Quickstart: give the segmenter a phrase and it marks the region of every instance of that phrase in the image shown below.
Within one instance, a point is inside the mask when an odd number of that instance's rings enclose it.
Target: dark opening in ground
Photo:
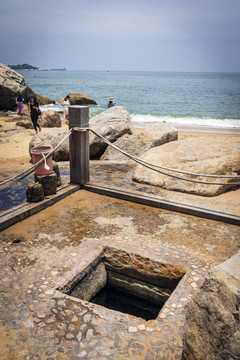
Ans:
[[[116,249],[112,250],[108,248],[105,253],[105,256],[97,259],[83,272],[77,276],[59,290],[71,296],[97,304],[113,310],[128,314],[148,320],[156,319],[161,309],[173,292],[184,275],[185,271],[182,267],[155,261],[141,256],[127,253]]]
[[[151,320],[156,318],[163,304],[152,302],[154,301],[147,300],[140,297],[118,289],[112,286],[106,285],[91,301],[91,302],[105,307],[109,309],[132,315],[138,317],[140,317],[146,320]]]

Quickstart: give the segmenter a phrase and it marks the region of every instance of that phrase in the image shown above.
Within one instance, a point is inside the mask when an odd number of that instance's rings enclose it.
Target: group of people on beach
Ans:
[[[41,131],[41,127],[39,123],[38,122],[39,116],[41,115],[41,111],[39,107],[39,104],[35,95],[30,95],[27,100],[28,106],[28,111],[30,112],[30,116],[36,133],[40,132]],[[59,103],[64,107],[63,111],[64,115],[65,123],[68,124],[69,111],[70,101],[70,96],[68,95],[64,98],[65,99]],[[16,104],[18,108],[18,111],[19,115],[23,115],[23,105],[24,99],[21,94],[18,94],[16,98]],[[108,108],[114,107],[116,104],[113,97],[110,97],[108,104]]]

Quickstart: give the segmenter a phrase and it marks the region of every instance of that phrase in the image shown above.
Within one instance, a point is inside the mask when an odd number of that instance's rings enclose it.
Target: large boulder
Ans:
[[[34,147],[46,146],[50,146],[54,149],[66,134],[66,131],[62,131],[56,128],[56,129],[53,128],[51,132],[49,131],[42,131],[37,134],[33,136],[29,144],[29,152],[31,156],[31,149]],[[69,140],[68,137],[59,148],[54,152],[53,156],[53,160],[58,161],[65,161],[69,160]]]
[[[41,126],[44,127],[61,127],[61,119],[59,113],[54,110],[50,110],[42,112],[41,121]]]
[[[0,110],[14,110],[16,107],[16,97],[18,93],[21,93],[25,101],[31,94],[35,95],[42,105],[53,103],[55,103],[55,99],[49,99],[33,92],[33,90],[29,87],[27,85],[24,80],[24,77],[9,67],[5,65],[0,63]]]
[[[40,105],[45,105],[52,104],[56,103],[56,100],[54,99],[48,98],[43,96],[36,93],[28,86],[27,87],[27,95],[25,99],[31,95],[35,95]]]
[[[70,96],[70,104],[73,105],[97,105],[96,101],[89,97],[89,96],[82,93],[69,93],[68,96]],[[65,99],[63,98],[59,101],[61,102]]]
[[[95,116],[91,118],[89,122],[89,126],[106,138],[111,142],[115,142],[119,138],[125,134],[132,134],[131,123],[131,118],[126,108],[122,106],[114,106]],[[99,158],[104,152],[108,145],[104,141],[94,134],[90,132],[90,153],[91,158]]]
[[[240,174],[240,145],[212,139],[202,138],[196,138],[192,139],[187,139],[168,143],[158,147],[155,147],[147,151],[141,158],[146,161],[157,165],[179,170],[196,173],[216,175],[224,175],[235,176]],[[206,196],[214,196],[219,194],[228,189],[235,187],[237,185],[226,185],[229,183],[240,182],[238,178],[216,178],[196,177],[191,175],[171,173],[171,174],[191,179],[196,180],[214,183],[222,183],[225,185],[209,185],[189,182],[185,181],[165,175],[149,169],[141,165],[137,165],[133,174],[132,179],[135,181],[161,187],[166,189]]]
[[[114,144],[122,150],[128,153],[137,157],[141,156],[143,154],[148,150],[153,147],[159,146],[165,143],[179,139],[178,138],[178,132],[171,124],[163,123],[157,127],[141,130],[136,130],[132,135],[126,134],[119,138]],[[130,159],[124,155],[110,146],[108,147],[102,156],[100,160],[104,160],[121,161]]]
[[[183,347],[182,360],[231,360],[239,359],[240,353],[240,312],[239,308],[240,302],[240,251],[237,254],[225,262],[212,268],[206,277],[200,289],[192,299],[188,306],[187,310],[183,340]]]
[[[27,86],[22,75],[18,74],[17,72],[13,70],[9,67],[5,65],[0,63],[0,110],[13,110],[16,106],[16,97],[18,93],[21,93],[26,100],[27,97]]]
[[[130,119],[130,115],[124,107],[117,107],[111,108],[94,117],[90,119],[89,123],[91,128],[92,128],[108,139],[109,141],[113,142],[121,136],[126,133],[131,133]],[[51,132],[43,131],[33,136],[30,142],[29,147],[30,152],[32,147],[45,146],[51,145],[53,149],[60,141],[66,133],[57,129],[53,129]],[[108,145],[102,140],[98,137],[90,132],[90,158],[100,157]],[[53,159],[56,161],[64,161],[69,159],[69,142],[67,139],[53,155]]]

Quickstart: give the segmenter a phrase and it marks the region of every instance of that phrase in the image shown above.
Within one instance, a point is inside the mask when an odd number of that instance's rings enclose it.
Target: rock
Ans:
[[[27,97],[27,86],[22,75],[18,74],[18,73],[7,66],[3,64],[0,63],[0,110],[12,110],[17,107],[16,106],[16,97],[18,93],[21,93],[26,100]]]
[[[90,127],[91,127],[109,140],[109,141],[113,142],[121,136],[126,133],[132,134],[130,123],[130,115],[124,107],[119,106],[115,106],[94,117],[90,119]],[[30,142],[29,147],[29,151],[31,155],[31,147],[47,146],[51,145],[53,149],[67,133],[57,129],[50,132],[43,131],[33,136]],[[90,133],[90,158],[100,157],[108,145],[96,136]],[[53,159],[56,161],[64,161],[69,160],[69,140],[67,139],[53,155]]]
[[[44,105],[57,103],[55,99],[48,98],[43,96],[36,93],[28,86],[27,87],[27,94],[26,98],[24,97],[26,99],[31,95],[35,95],[40,105]]]
[[[104,254],[104,262],[107,270],[114,271],[142,281],[149,284],[162,288],[169,289],[173,290],[184,275],[186,271],[182,266],[180,266],[164,262],[153,261],[147,257],[143,257],[117,249],[106,247]]]
[[[57,187],[61,186],[62,183],[59,169],[58,164],[54,161],[52,161],[53,170],[55,173],[57,177]]]
[[[138,296],[142,298],[162,304],[168,299],[172,292],[170,289],[163,288],[155,286],[141,280],[113,271],[108,270],[108,285],[112,286],[122,291]]]
[[[35,183],[29,183],[26,189],[26,197],[28,202],[38,202],[44,200],[44,194],[43,187],[41,184]]]
[[[46,175],[37,175],[38,182],[42,185],[45,197],[47,195],[51,195],[56,194],[57,186],[57,176],[54,171],[50,174]]]
[[[106,138],[111,142],[115,142],[119,138],[125,134],[132,134],[131,123],[131,119],[129,114],[126,108],[122,106],[114,106],[91,118],[89,122],[90,127],[92,128]],[[108,146],[105,142],[95,135],[90,132],[90,141],[89,139],[90,147],[90,158],[96,158],[100,157]]]
[[[80,93],[69,93],[68,96],[70,96],[70,104],[73,105],[88,105],[92,104],[93,105],[97,105],[97,103],[91,98],[87,95]],[[65,99],[63,98],[59,101],[61,102]]]
[[[16,121],[16,125],[22,127],[27,128],[25,129],[29,129],[33,128],[33,125],[31,120],[29,116],[21,116],[17,117],[14,117],[13,116],[14,120],[19,120],[17,121]]]
[[[42,112],[41,118],[40,122],[42,127],[52,128],[53,127],[61,127],[61,119],[59,113],[54,110],[50,110]]]
[[[69,294],[70,295],[78,298],[84,300],[89,301],[106,285],[107,279],[107,273],[104,265],[102,262],[98,265],[81,280],[73,289]]]
[[[52,146],[54,149],[66,134],[66,131],[62,131],[56,128],[57,129],[54,129],[50,132],[45,130],[33,136],[29,144],[29,152],[31,157],[31,150],[33,147],[46,146]],[[65,161],[69,160],[69,139],[67,138],[65,142],[53,153],[53,160],[58,161]]]
[[[136,130],[132,135],[126,134],[120,137],[114,144],[122,150],[128,153],[138,157],[145,153],[148,150],[153,147],[159,146],[165,143],[179,139],[178,138],[178,132],[171,124],[163,123],[157,127],[141,130]],[[108,147],[102,156],[100,160],[125,161],[130,159],[110,146]]]
[[[239,308],[240,300],[240,251],[237,254],[225,262],[212,268],[207,275],[200,289],[190,302],[187,309],[185,326],[183,340],[183,349],[182,360],[212,360],[239,359],[240,351],[240,312]]]
[[[197,173],[216,175],[228,175],[235,176],[240,174],[240,145],[214,139],[198,138],[177,141],[168,143],[158,147],[154,147],[141,156],[141,159],[158,165],[168,167],[174,169]],[[208,185],[188,182],[167,176],[154,171],[140,165],[137,165],[132,177],[133,180],[139,182],[161,187],[167,189],[205,196],[215,196],[231,188],[235,187],[235,185],[227,185],[229,182],[237,182],[237,179],[229,178],[217,178],[195,177],[188,175],[174,174],[176,175],[195,180],[211,182],[220,182],[226,185]]]
[[[34,93],[30,87],[28,87],[24,80],[23,76],[19,74],[6,65],[0,63],[0,110],[14,110],[16,107],[16,97],[18,93],[21,93],[25,101],[27,101],[28,95],[35,94],[38,99],[41,103],[43,105],[51,103],[55,103],[55,100],[46,98]]]

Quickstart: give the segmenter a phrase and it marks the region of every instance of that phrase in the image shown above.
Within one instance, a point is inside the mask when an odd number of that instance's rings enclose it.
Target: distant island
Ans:
[[[65,68],[54,68],[50,70],[52,71],[66,71],[68,70],[64,67]]]
[[[7,65],[14,70],[41,70],[37,67],[35,67],[31,65],[27,64],[24,64],[20,65]]]
[[[43,71],[47,71],[49,70],[38,68],[40,67],[31,66],[33,65],[27,64],[26,63],[21,65],[20,64],[16,65],[7,65],[14,70],[30,70]],[[65,68],[54,68],[50,70],[52,71],[66,71],[68,70],[64,67]]]

